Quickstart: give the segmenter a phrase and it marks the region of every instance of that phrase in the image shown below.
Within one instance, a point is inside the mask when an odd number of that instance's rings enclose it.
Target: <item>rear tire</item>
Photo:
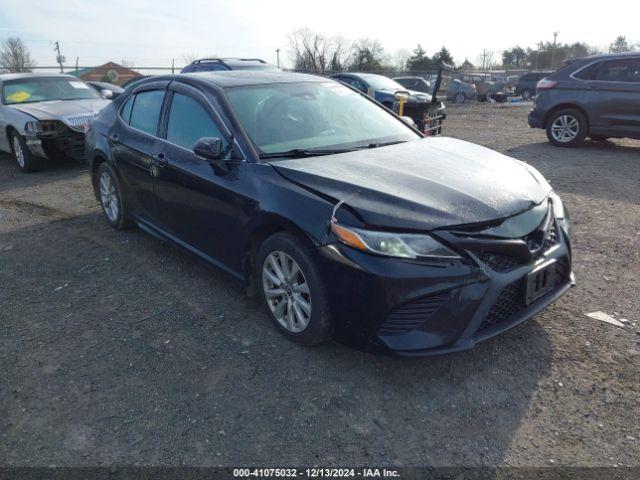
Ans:
[[[127,213],[126,205],[124,201],[121,187],[116,174],[112,167],[106,163],[102,163],[99,167],[96,180],[98,195],[104,216],[110,225],[114,228],[120,230],[130,228],[132,224]]]
[[[17,132],[13,131],[10,138],[13,157],[21,171],[25,173],[34,172],[41,170],[43,166],[42,163],[42,159],[34,155],[29,149],[24,138],[19,134]]]
[[[546,132],[548,139],[553,145],[561,147],[576,147],[582,144],[588,133],[588,121],[585,115],[581,111],[570,108],[560,110],[554,113],[547,122],[546,128]]]
[[[455,103],[459,105],[461,105],[465,103],[466,101],[466,96],[463,92],[459,92],[455,95],[454,99]]]
[[[523,100],[526,101],[530,100],[532,97],[533,96],[531,91],[528,89],[524,89],[526,90],[523,90],[521,95]]]
[[[313,251],[295,236],[285,232],[275,234],[264,241],[259,249],[256,264],[256,280],[260,294],[268,313],[282,334],[292,341],[301,345],[312,346],[327,342],[331,337],[331,320],[327,294],[313,255]]]

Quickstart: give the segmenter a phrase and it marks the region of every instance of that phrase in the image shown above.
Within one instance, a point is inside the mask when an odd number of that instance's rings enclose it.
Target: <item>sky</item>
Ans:
[[[158,66],[183,65],[185,56],[226,56],[259,57],[276,64],[276,49],[281,49],[281,62],[290,64],[288,36],[293,30],[305,27],[328,36],[339,35],[351,40],[366,38],[379,40],[389,55],[402,48],[412,51],[419,42],[430,55],[445,45],[459,64],[466,58],[475,64],[484,49],[493,52],[497,60],[502,50],[513,46],[534,47],[539,41],[553,41],[553,32],[558,32],[558,43],[582,41],[604,49],[619,35],[625,35],[630,42],[640,43],[640,0],[583,1],[569,0],[502,1],[460,0],[434,2],[407,0],[402,2],[347,0],[180,0],[176,1],[118,0],[0,0],[0,38],[15,36],[23,38],[39,66],[55,64],[54,41],[59,41],[67,65],[72,66],[78,57],[80,66],[93,66],[109,61],[127,60],[137,67]]]

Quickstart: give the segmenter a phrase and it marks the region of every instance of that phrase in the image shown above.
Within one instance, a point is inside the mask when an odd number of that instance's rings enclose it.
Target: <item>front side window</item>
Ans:
[[[152,91],[144,91],[136,94],[131,112],[129,124],[131,127],[152,135],[157,135],[158,122],[164,98],[164,90],[154,90]]]
[[[33,77],[21,79],[3,81],[2,96],[5,104],[9,105],[14,104],[31,103],[44,101],[65,100],[96,99],[101,98],[99,94],[92,88],[80,79],[61,77]]]
[[[273,84],[227,88],[226,93],[235,112],[248,134],[261,151],[265,153],[281,152],[293,149],[324,149],[364,147],[375,143],[398,142],[419,139],[419,135],[385,109],[373,103],[354,91],[336,82],[302,82],[298,83]]]
[[[170,142],[185,148],[191,150],[199,139],[205,137],[216,137],[224,140],[222,133],[203,106],[196,100],[188,96],[174,92],[172,99],[167,128],[167,140]]]

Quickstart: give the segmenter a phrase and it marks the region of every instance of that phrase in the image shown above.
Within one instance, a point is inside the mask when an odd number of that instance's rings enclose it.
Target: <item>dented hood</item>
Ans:
[[[337,200],[346,200],[346,204],[357,212],[368,226],[391,228],[423,230],[502,219],[525,211],[542,202],[551,191],[551,187],[538,171],[524,163],[478,145],[447,137],[434,137],[394,145],[333,155],[275,161],[270,164],[284,177],[306,188]]]
[[[91,98],[89,99],[65,100],[57,100],[18,104],[14,104],[6,106],[30,115],[39,120],[57,120],[71,116],[87,115],[88,114],[93,115],[99,112],[103,108],[111,102],[101,98]]]

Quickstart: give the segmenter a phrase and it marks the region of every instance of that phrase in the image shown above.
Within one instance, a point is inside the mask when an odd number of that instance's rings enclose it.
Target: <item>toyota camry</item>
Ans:
[[[520,324],[559,298],[573,285],[569,215],[559,196],[535,168],[489,149],[460,140],[442,137],[425,137],[393,113],[361,93],[329,78],[270,71],[230,71],[187,74],[148,78],[131,87],[93,119],[87,133],[86,150],[94,189],[108,223],[119,230],[132,225],[174,243],[244,282],[248,292],[258,295],[275,326],[292,341],[308,346],[333,339],[365,350],[417,356],[463,350]]]

